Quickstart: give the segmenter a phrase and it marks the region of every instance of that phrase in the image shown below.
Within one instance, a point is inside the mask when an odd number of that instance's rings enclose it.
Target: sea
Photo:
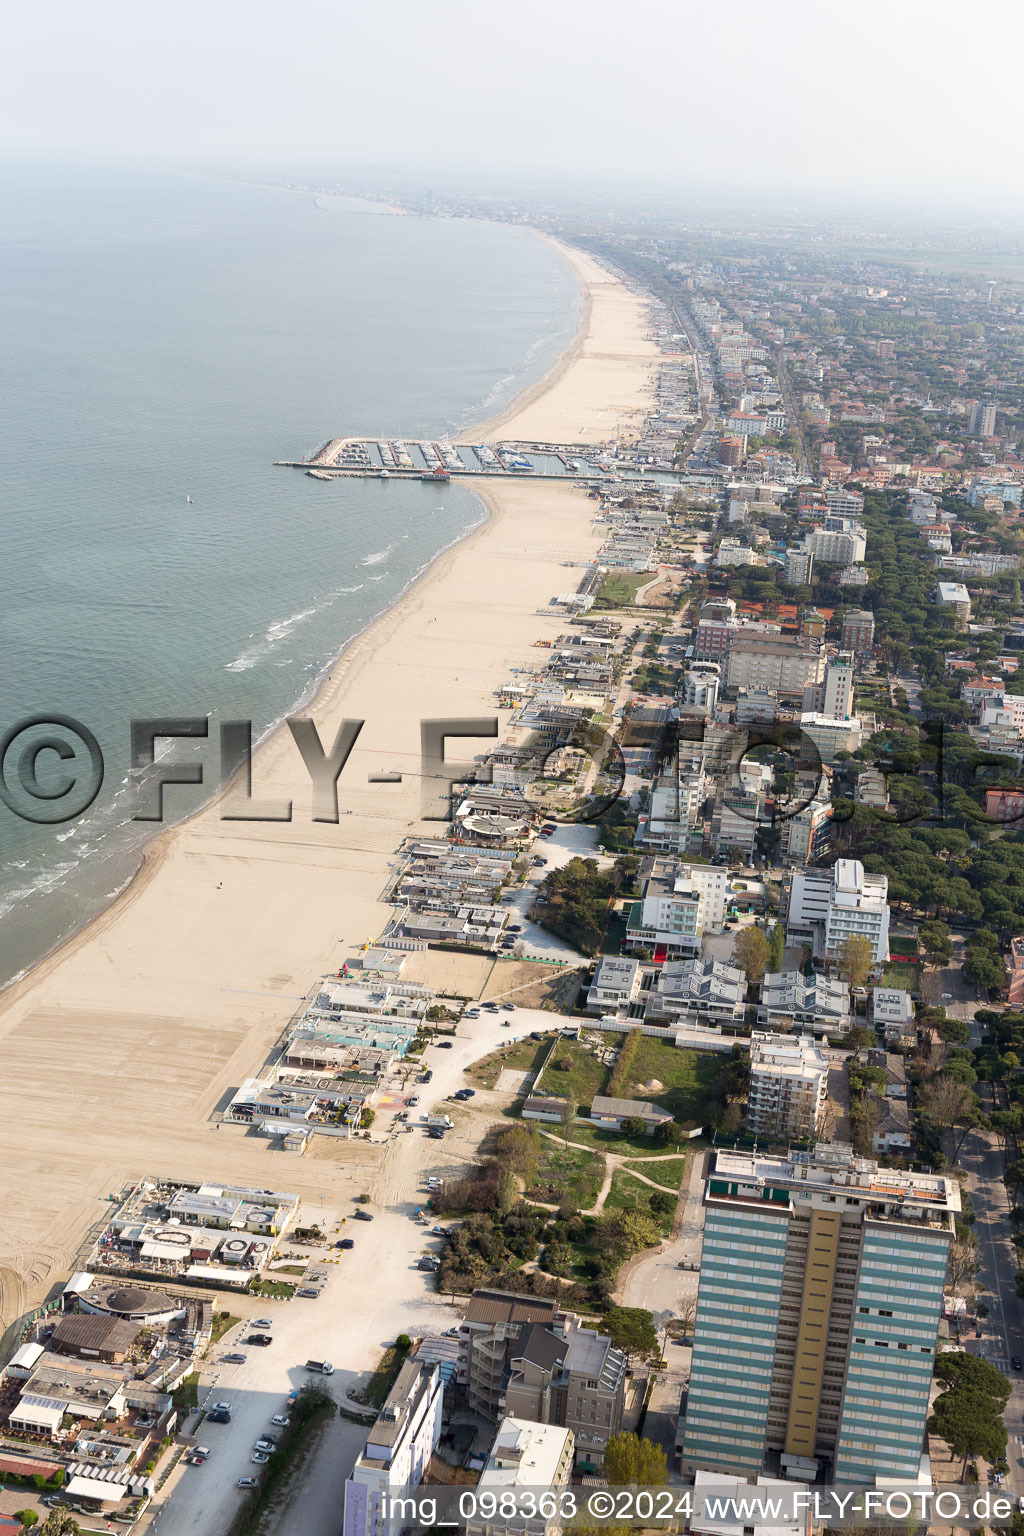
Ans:
[[[256,741],[305,703],[348,641],[395,601],[436,556],[481,522],[485,507],[468,486],[350,480],[323,483],[274,461],[302,459],[335,434],[447,437],[496,413],[545,372],[575,333],[580,303],[576,280],[555,250],[523,229],[471,220],[396,216],[353,200],[168,170],[5,163],[0,168],[0,746],[0,986],[11,982],[104,907],[129,882],[155,826],[137,821],[139,775],[131,770],[130,721],[200,717],[251,720]],[[90,806],[77,807],[91,785],[90,734],[103,759],[103,782]],[[195,808],[204,789],[170,791],[167,820]],[[33,748],[53,738],[67,743],[68,758]],[[31,814],[74,817],[46,823],[24,819]],[[35,789],[20,788],[35,767]]]

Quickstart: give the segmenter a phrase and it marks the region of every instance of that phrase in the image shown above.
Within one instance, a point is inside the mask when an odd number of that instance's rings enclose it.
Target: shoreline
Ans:
[[[73,951],[90,935],[102,931],[103,923],[121,904],[128,905],[135,884],[152,878],[160,864],[158,845],[219,804],[234,783],[228,785],[220,787],[217,792],[171,825],[153,830],[138,846],[138,863],[107,903],[8,980],[0,984],[0,1026],[5,1005],[18,995],[16,990],[32,980],[39,969]],[[496,513],[496,505],[478,485],[467,482],[467,488],[479,498],[483,516],[462,534],[436,552],[394,598],[392,602],[353,633],[323,665],[307,695],[299,698],[284,717],[270,724],[253,744],[252,759],[254,772],[261,752],[285,729],[287,720],[314,710],[335,669],[342,664],[349,649],[403,603],[422,581],[426,581],[442,558],[480,534]],[[466,443],[494,432],[526,406],[541,398],[566,371],[580,351],[591,313],[592,297],[571,249],[541,232],[529,231],[561,254],[580,284],[580,306],[576,334],[540,378],[520,391],[498,415],[462,430],[452,441]]]
[[[562,568],[592,557],[604,536],[593,528],[593,505],[576,486],[518,481],[474,488],[487,515],[433,559],[398,599],[344,645],[304,708],[330,743],[343,717],[366,721],[339,785],[343,813],[336,824],[309,821],[309,778],[283,724],[253,752],[253,796],[293,800],[291,824],[220,821],[217,796],[175,826],[159,830],[143,850],[138,869],[117,897],[0,994],[0,1023],[11,1113],[0,1128],[0,1155],[19,1170],[0,1244],[0,1317],[7,1323],[48,1294],[51,1276],[66,1273],[106,1191],[150,1168],[258,1184],[284,1180],[304,1198],[347,1192],[361,1152],[289,1161],[286,1173],[266,1166],[267,1141],[215,1135],[214,1111],[261,1065],[314,978],[332,970],[378,933],[393,909],[379,900],[404,837],[437,830],[420,819],[419,719],[497,715],[495,694],[514,666],[535,662],[537,637],[554,639],[565,620],[547,612],[552,596],[576,580]],[[656,350],[645,334],[643,302],[588,257],[572,252],[574,270],[585,294],[576,337],[542,376],[501,413],[502,430],[556,440],[563,420],[583,421],[594,442],[610,437],[609,424],[646,407]],[[401,770],[402,784],[374,787],[367,775]],[[27,1147],[21,1129],[27,1116],[35,1129]]]

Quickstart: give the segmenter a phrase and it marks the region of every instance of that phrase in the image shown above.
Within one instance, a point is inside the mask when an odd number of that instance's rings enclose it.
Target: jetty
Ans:
[[[675,481],[684,473],[669,466],[639,463],[613,446],[596,449],[593,445],[516,442],[454,444],[446,440],[353,437],[331,437],[308,459],[275,461],[277,466],[300,469],[319,481],[348,477],[371,479],[410,479],[444,485],[455,479],[487,479],[504,478],[556,480],[599,485],[620,481],[654,480]]]

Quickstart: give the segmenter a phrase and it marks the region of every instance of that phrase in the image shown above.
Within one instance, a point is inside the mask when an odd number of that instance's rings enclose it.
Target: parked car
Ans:
[[[354,1211],[354,1219],[360,1220],[366,1222],[374,1220],[373,1214],[361,1207]]]
[[[244,1353],[235,1353],[225,1354],[222,1358],[222,1363],[231,1364],[243,1364],[247,1362],[247,1357]]]
[[[226,1424],[231,1422],[231,1415],[228,1410],[214,1409],[207,1413],[205,1423]]]
[[[437,1048],[442,1049],[453,1049],[453,1042],[450,1040],[441,1040],[436,1042]]]
[[[277,1442],[276,1437],[266,1434],[257,1439],[255,1450],[260,1452],[271,1453],[277,1449]]]
[[[443,1139],[444,1133],[440,1128],[433,1128],[428,1131],[428,1139]]]
[[[253,1333],[245,1338],[244,1343],[251,1346],[267,1347],[273,1343],[273,1339],[272,1335],[264,1333]]]
[[[254,1464],[266,1464],[269,1460],[268,1452],[257,1450],[250,1456],[250,1462]]]
[[[297,1296],[301,1298],[310,1299],[314,1299],[319,1298],[320,1294],[319,1288],[311,1287],[303,1287],[297,1291]]]
[[[461,1090],[461,1095],[466,1098],[471,1098],[475,1096],[475,1090],[467,1087]]]
[[[254,1489],[259,1486],[257,1479],[251,1476],[245,1476],[237,1479],[236,1487],[243,1489]]]
[[[231,1402],[221,1401],[222,1402],[217,1402],[212,1405],[212,1411],[226,1412],[230,1413],[232,1406]]]
[[[254,1320],[251,1325],[255,1329],[269,1329],[272,1325],[272,1320],[268,1318],[259,1318]]]
[[[418,1262],[418,1269],[428,1271],[435,1271],[439,1266],[438,1261],[430,1256],[423,1256]]]
[[[1011,1359],[1011,1367],[1014,1372],[1020,1372],[1024,1366],[1023,1367],[1021,1358],[1017,1356],[1013,1356]]]
[[[354,1240],[350,1238],[343,1238],[335,1246],[340,1249],[350,1250],[354,1248]]]
[[[502,1006],[505,1011],[517,1011],[517,1005],[510,1001],[506,1001]]]
[[[414,1107],[420,1103],[420,1097],[418,1094],[414,1094],[407,1101],[410,1107]]]
[[[289,1416],[283,1415],[274,1415],[271,1421],[273,1425],[284,1427],[288,1427],[291,1421]]]

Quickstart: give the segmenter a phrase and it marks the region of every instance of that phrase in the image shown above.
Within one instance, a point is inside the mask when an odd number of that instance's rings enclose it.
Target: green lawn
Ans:
[[[290,1298],[295,1294],[296,1286],[288,1282],[280,1282],[268,1279],[261,1279],[252,1285],[249,1292],[250,1295],[282,1298]]]
[[[638,1160],[654,1156],[663,1156],[671,1150],[656,1143],[653,1138],[644,1136],[628,1138],[618,1132],[595,1126],[585,1118],[577,1118],[571,1129],[570,1140],[582,1144],[599,1152],[612,1152],[629,1158]]]
[[[211,1343],[216,1344],[240,1319],[226,1312],[218,1312],[214,1314],[211,1336]]]
[[[386,1398],[408,1354],[408,1350],[392,1345],[386,1349],[373,1374],[361,1394],[364,1401],[379,1410]]]
[[[567,1197],[581,1209],[589,1209],[597,1199],[605,1173],[604,1159],[597,1154],[580,1150],[544,1136],[542,1140],[542,1149],[538,1158],[535,1182],[527,1192],[527,1197],[546,1203],[556,1204]]]
[[[679,1124],[689,1129],[705,1123],[707,1117],[707,1097],[720,1069],[722,1058],[715,1053],[685,1050],[651,1037],[642,1037],[631,1073],[631,1085],[628,1095],[649,1100],[670,1111]],[[649,1090],[641,1086],[654,1080],[664,1085],[661,1089]]]
[[[627,935],[628,906],[626,910],[614,910],[609,917],[601,947],[602,955],[616,956],[624,954],[623,948]]]
[[[632,604],[635,600],[637,590],[651,580],[654,573],[638,573],[617,571],[608,573],[604,579],[595,598],[594,609],[608,609]]]
[[[573,1096],[579,1106],[589,1109],[593,1096],[603,1093],[610,1071],[587,1047],[576,1041],[564,1040],[557,1044],[541,1080],[540,1091],[544,1093]],[[562,1070],[562,1062],[569,1062],[569,1070]]]
[[[890,962],[885,968],[880,985],[886,988],[909,990],[917,990],[919,983],[919,973],[916,965],[899,962]],[[911,944],[910,940],[897,940],[896,943]]]
[[[605,1202],[605,1210],[623,1209],[636,1210],[643,1214],[652,1215],[649,1205],[649,1198],[657,1192],[639,1180],[633,1178],[625,1169],[618,1169],[613,1176],[611,1186]],[[662,1217],[654,1217],[663,1233],[667,1234],[671,1230],[673,1215]],[[652,1169],[651,1177],[656,1177]]]
[[[503,1068],[521,1071],[535,1071],[539,1069],[550,1046],[550,1038],[540,1042],[525,1040],[499,1049],[485,1056],[465,1069],[466,1083],[493,1089]]]

